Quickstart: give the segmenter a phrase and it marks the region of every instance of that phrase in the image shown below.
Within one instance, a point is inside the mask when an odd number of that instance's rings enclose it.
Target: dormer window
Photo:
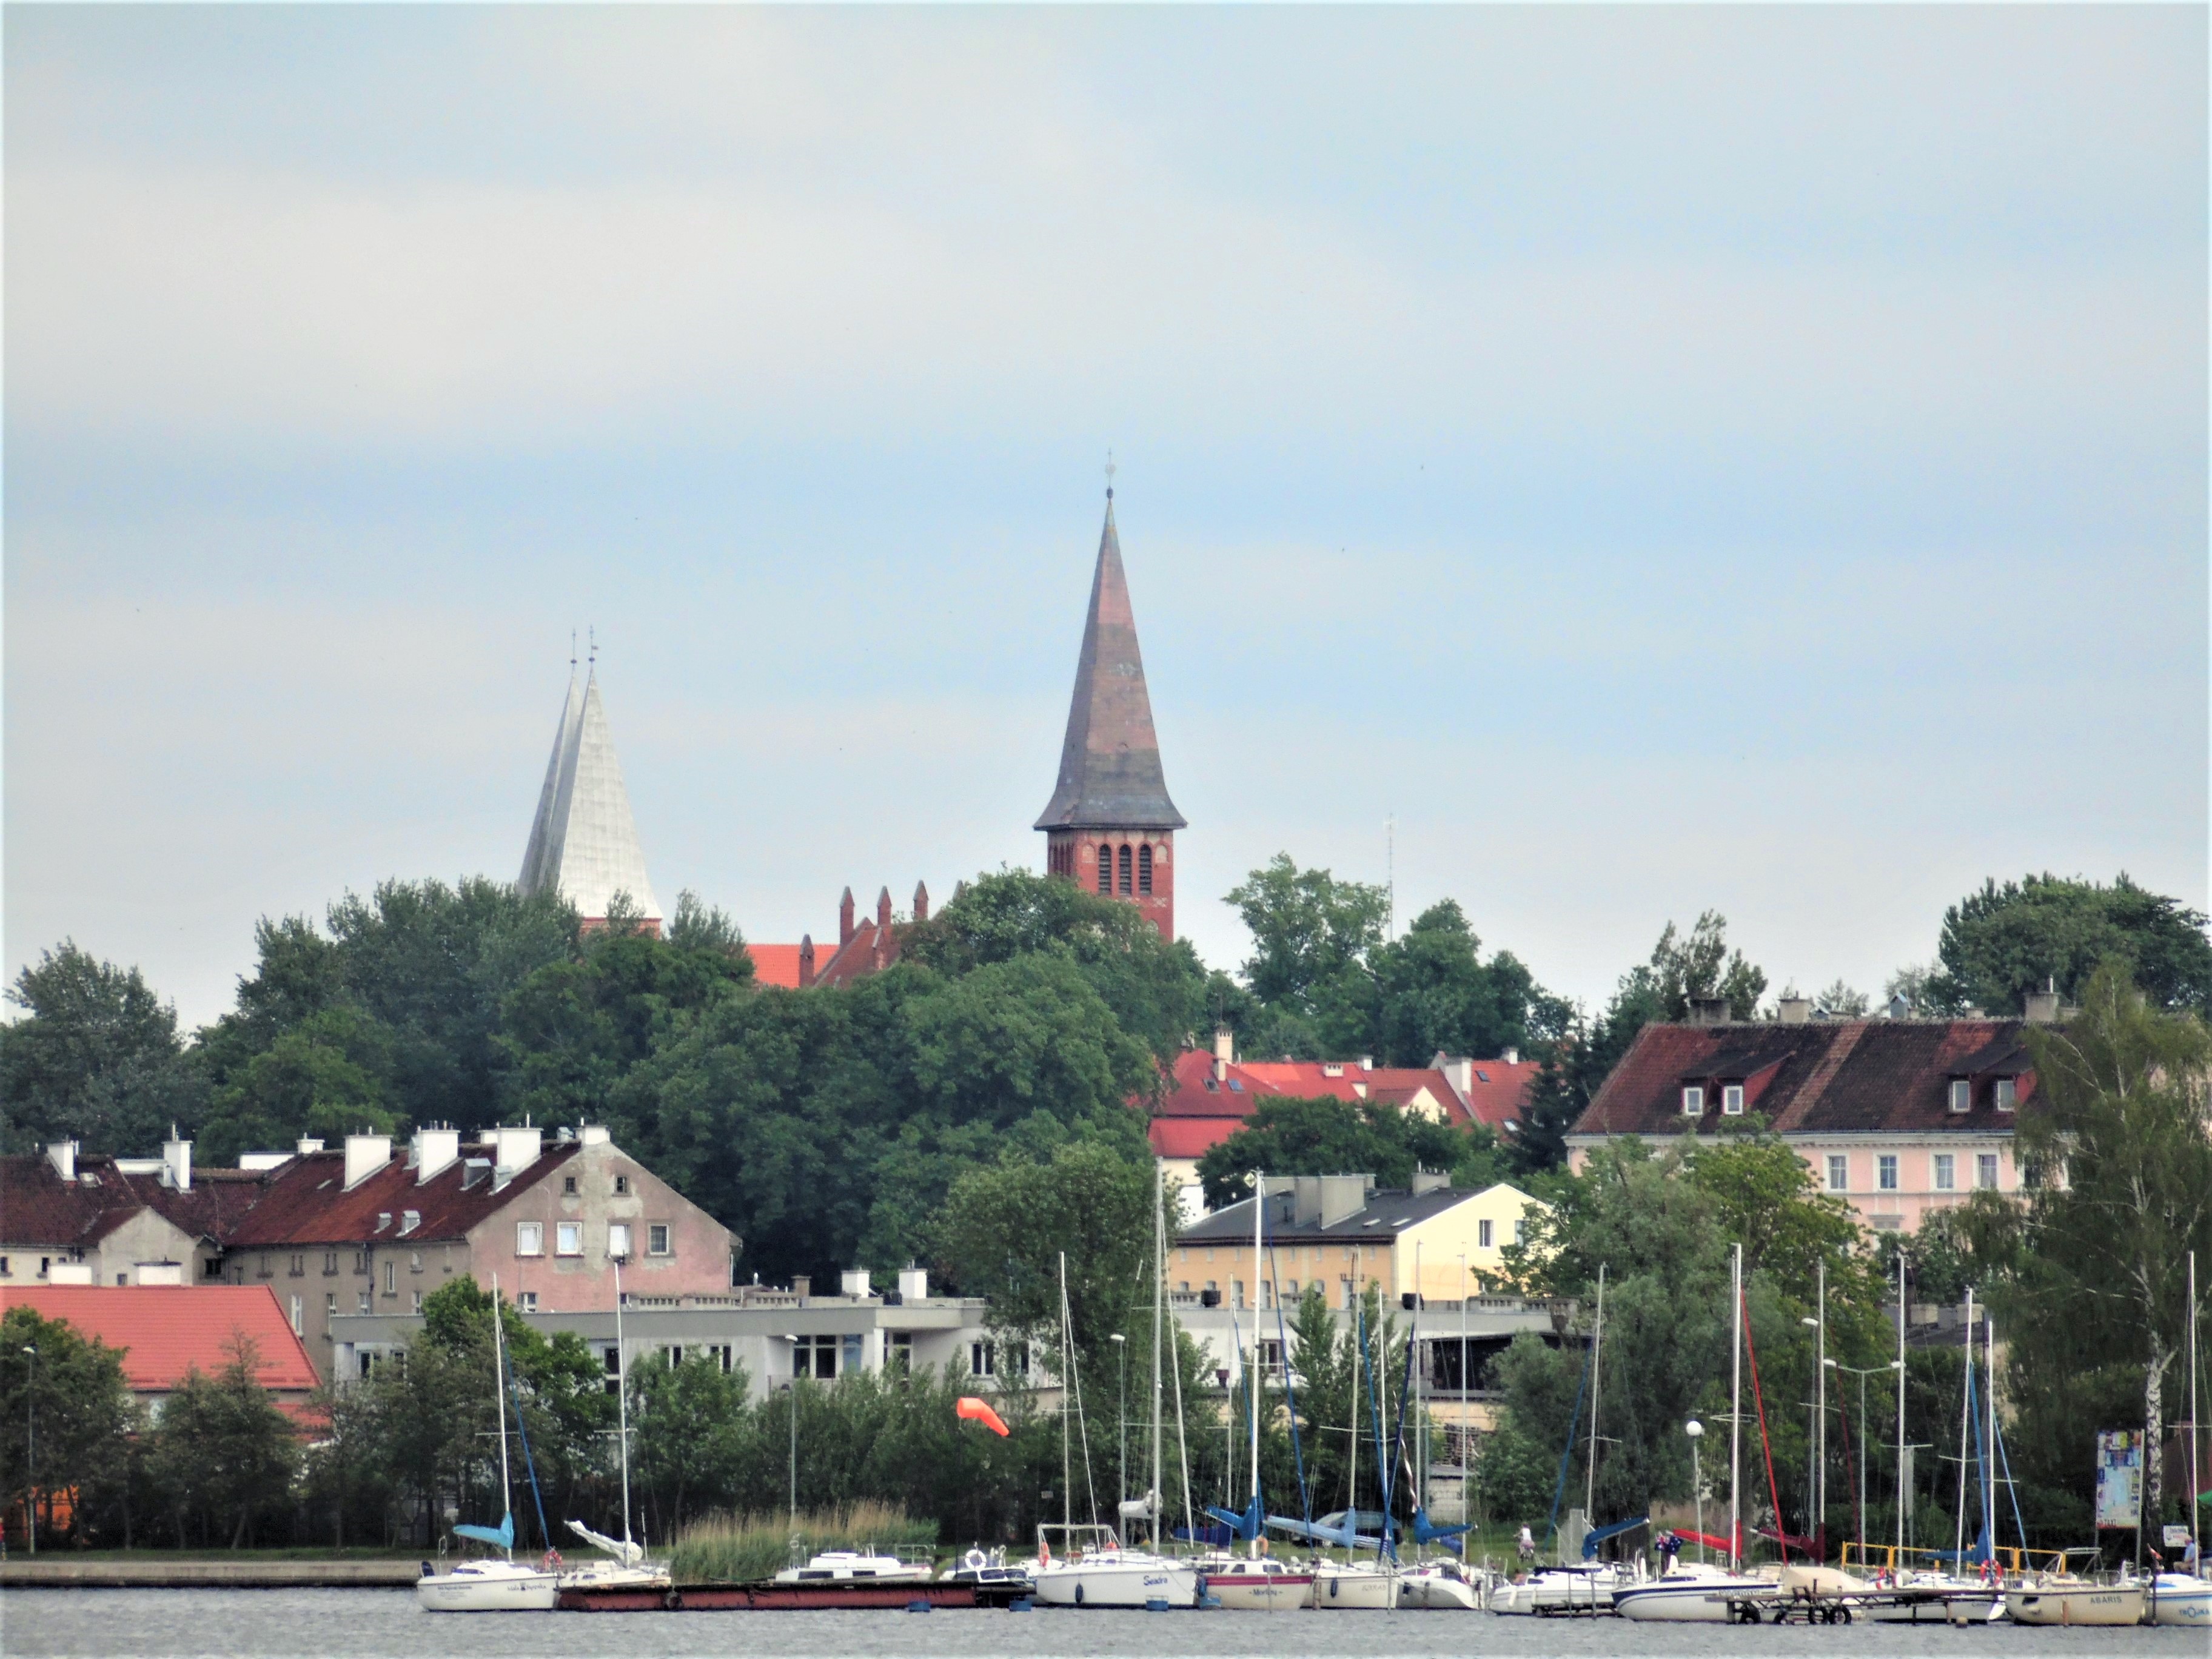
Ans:
[[[1724,1115],[1742,1115],[1745,1109],[1744,1087],[1740,1084],[1726,1084],[1722,1088],[1722,1109]]]
[[[2016,1108],[2017,1089],[2016,1079],[2007,1077],[1996,1079],[1993,1087],[1993,1103],[1997,1110],[2010,1111]]]
[[[379,1212],[375,1230],[380,1234],[390,1225],[392,1218],[392,1212]]]
[[[1948,1099],[1948,1109],[1954,1113],[1966,1113],[1972,1109],[1972,1084],[1970,1079],[1953,1079],[1949,1083]]]
[[[1691,1116],[1702,1116],[1705,1108],[1705,1089],[1699,1085],[1684,1085],[1680,1097],[1682,1115]]]
[[[403,1237],[418,1229],[421,1224],[421,1214],[418,1211],[410,1209],[402,1212],[402,1219],[399,1233]]]

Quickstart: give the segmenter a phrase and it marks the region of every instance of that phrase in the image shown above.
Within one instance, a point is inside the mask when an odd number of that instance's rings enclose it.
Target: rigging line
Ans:
[[[2009,1467],[2008,1453],[2005,1449],[2001,1425],[1996,1425],[1994,1437],[2002,1480],[2015,1514],[2015,1521],[2023,1549],[2027,1546],[2027,1535],[2018,1503],[2017,1486]]]
[[[1784,1563],[1787,1564],[1789,1546],[1774,1472],[1771,1450],[1764,1410],[1758,1369],[1747,1312],[1747,1297],[1740,1293],[1744,1340],[1752,1375],[1764,1456],[1770,1480],[1770,1491],[1774,1507],[1775,1529]]]
[[[510,1387],[514,1399],[517,1429],[525,1454],[526,1468],[542,1534],[550,1549],[555,1546],[545,1518],[542,1499],[523,1415],[518,1375],[510,1372]]]
[[[1288,1416],[1303,1516],[1307,1524],[1311,1525],[1312,1516],[1303,1461],[1286,1326],[1283,1317],[1282,1296],[1276,1295],[1279,1342],[1282,1348],[1286,1412]],[[1278,1284],[1282,1282],[1277,1273],[1275,1247],[1272,1241],[1268,1246],[1269,1273]]]
[[[1585,1360],[1573,1410],[1571,1413],[1568,1437],[1560,1457],[1547,1536],[1547,1540],[1556,1535],[1559,1509],[1563,1498],[1567,1473],[1580,1423],[1580,1412],[1588,1382],[1592,1351],[1585,1347]]]

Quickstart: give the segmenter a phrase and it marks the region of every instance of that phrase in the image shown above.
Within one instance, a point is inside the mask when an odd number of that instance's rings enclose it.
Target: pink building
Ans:
[[[1567,1136],[1571,1168],[1584,1168],[1592,1148],[1626,1133],[1656,1141],[1722,1133],[1737,1119],[1761,1117],[1808,1162],[1824,1190],[1848,1200],[1875,1231],[1914,1231],[1929,1212],[1960,1202],[1973,1190],[2019,1191],[2014,1144],[2019,1113],[2033,1109],[2035,1078],[2025,1038],[2028,1020],[1808,1020],[1796,1003],[1780,1022],[1669,1024],[1645,1027]]]

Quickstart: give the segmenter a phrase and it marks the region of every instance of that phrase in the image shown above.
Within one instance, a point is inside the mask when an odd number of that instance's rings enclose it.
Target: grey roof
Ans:
[[[1186,824],[1166,790],[1109,493],[1055,791],[1034,827],[1041,830],[1065,828],[1179,829]]]
[[[1270,1184],[1264,1236],[1268,1241],[1320,1240],[1348,1242],[1358,1238],[1388,1238],[1479,1195],[1475,1190],[1443,1187],[1417,1195],[1404,1189],[1385,1189],[1370,1192],[1367,1206],[1325,1227],[1317,1218],[1301,1224],[1294,1219],[1294,1193],[1273,1190]],[[1181,1243],[1249,1243],[1253,1234],[1252,1200],[1248,1199],[1207,1215],[1177,1235]]]
[[[653,892],[594,671],[579,692],[573,675],[517,884],[525,894],[556,890],[586,919],[605,918],[615,892],[625,891],[647,919],[661,920],[662,914]]]

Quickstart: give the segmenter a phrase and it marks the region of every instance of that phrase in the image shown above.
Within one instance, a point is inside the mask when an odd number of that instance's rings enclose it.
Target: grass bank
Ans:
[[[794,1520],[787,1513],[742,1516],[719,1514],[690,1524],[678,1539],[671,1553],[671,1571],[678,1583],[745,1583],[759,1581],[823,1550],[873,1547],[891,1553],[903,1548],[935,1548],[939,1529],[933,1521],[909,1516],[902,1507],[862,1502],[848,1508],[803,1513]]]

